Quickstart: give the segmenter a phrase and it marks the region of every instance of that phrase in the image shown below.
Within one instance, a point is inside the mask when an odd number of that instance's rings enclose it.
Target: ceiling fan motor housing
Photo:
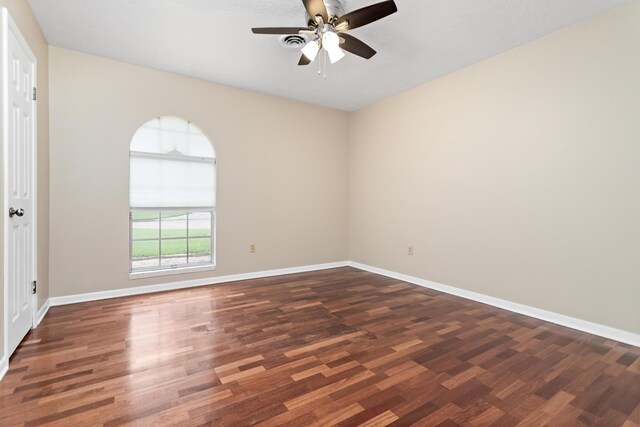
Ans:
[[[344,7],[341,0],[323,0],[324,5],[325,4],[329,17],[335,16],[338,17],[344,15]],[[315,19],[313,19],[305,12],[306,19],[309,24],[315,23]]]

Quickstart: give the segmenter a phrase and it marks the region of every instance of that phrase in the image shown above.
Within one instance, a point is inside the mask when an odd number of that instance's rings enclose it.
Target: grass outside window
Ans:
[[[180,267],[192,265],[210,264],[212,260],[212,211],[185,212],[134,211],[131,214],[131,271],[137,271]]]

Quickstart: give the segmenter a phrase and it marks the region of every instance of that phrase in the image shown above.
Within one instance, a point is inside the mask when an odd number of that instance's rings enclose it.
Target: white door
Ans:
[[[6,171],[6,202],[9,208],[4,212],[7,217],[7,251],[6,282],[7,290],[8,350],[11,355],[33,325],[33,302],[31,284],[35,279],[35,251],[34,214],[35,130],[34,126],[35,106],[34,95],[36,62],[35,57],[6,10],[3,9],[3,38],[6,42],[3,63],[3,76],[5,91],[4,106]]]

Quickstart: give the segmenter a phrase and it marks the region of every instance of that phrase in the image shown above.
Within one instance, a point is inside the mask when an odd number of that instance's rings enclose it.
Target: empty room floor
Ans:
[[[30,333],[11,359],[11,368],[0,386],[0,425],[203,425],[401,425],[444,426],[467,425],[567,425],[640,426],[640,349],[357,269],[337,269],[252,280],[198,288],[55,307],[50,310],[40,327]]]

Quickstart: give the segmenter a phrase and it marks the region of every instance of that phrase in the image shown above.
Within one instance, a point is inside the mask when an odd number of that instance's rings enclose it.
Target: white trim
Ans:
[[[173,275],[183,274],[206,271],[212,271],[216,270],[216,266],[212,264],[208,265],[194,266],[180,267],[172,269],[153,270],[132,272],[129,275],[129,279],[134,280],[144,278],[155,277],[159,277]]]
[[[348,266],[399,280],[503,309],[591,334],[640,347],[640,334],[622,330],[611,327],[521,304],[462,289],[383,269],[352,261],[338,262],[272,270],[208,278],[108,291],[73,295],[50,298],[50,306],[57,306],[120,297],[173,290],[245,280],[343,267]]]
[[[47,313],[50,307],[50,299],[47,299],[40,309],[37,312],[37,317],[35,325],[35,327],[39,326],[43,319]]]
[[[549,322],[584,332],[635,346],[640,347],[640,334],[611,327],[533,307],[446,285],[407,275],[355,262],[348,261],[349,266],[374,273],[403,281],[427,288],[468,299]]]
[[[31,102],[32,114],[32,141],[31,145],[32,155],[32,171],[31,175],[32,205],[32,215],[31,219],[32,223],[32,254],[31,258],[32,266],[32,275],[31,282],[38,280],[38,136],[37,132],[38,128],[38,118],[37,113],[38,107],[36,94],[36,99]],[[32,311],[32,327],[34,328],[38,326],[37,309],[38,303],[37,284],[36,291],[32,295],[31,307]],[[31,64],[33,71],[33,88],[37,90],[37,57],[30,51],[33,58],[33,63]]]
[[[299,273],[343,267],[350,265],[347,261],[329,263],[288,268],[214,277],[169,283],[106,291],[55,297],[50,297],[50,306],[56,306],[121,297],[181,289],[252,279]]]
[[[8,362],[9,357],[5,355],[0,361],[0,381],[1,381],[7,372],[9,367]]]
[[[6,7],[1,7],[1,50],[0,57],[2,96],[2,112],[1,116],[2,124],[2,133],[1,162],[3,171],[3,191],[2,210],[7,213],[9,200],[8,189],[8,132],[6,124],[8,123],[8,110],[4,107],[8,106],[8,77],[9,73],[7,59],[9,32],[11,32],[25,51],[32,64],[33,79],[32,83],[33,87],[37,88],[37,58]],[[32,114],[31,123],[32,143],[30,149],[32,153],[31,195],[32,203],[31,208],[32,212],[31,223],[33,231],[32,235],[31,262],[32,280],[36,280],[37,274],[37,144],[37,102],[32,100],[31,105]],[[9,339],[8,302],[8,221],[3,214],[0,223],[4,230],[4,238],[2,244],[4,249],[3,259],[4,271],[2,282],[4,305],[3,355],[5,356],[0,367],[0,380],[8,368],[8,361],[10,356],[8,352]],[[32,328],[36,326],[37,294],[32,294],[29,300],[31,311]]]
[[[198,157],[186,156],[177,151],[166,153],[154,153],[134,151],[130,150],[130,157],[139,158],[157,159],[162,160],[191,162],[211,164],[216,164],[216,158]],[[169,131],[167,130],[163,130],[164,132]],[[173,130],[168,132],[174,132]]]
[[[8,130],[6,125],[8,122],[8,110],[4,107],[8,105],[8,72],[6,60],[6,53],[8,49],[8,20],[9,14],[7,8],[2,8],[2,21],[0,25],[0,30],[2,41],[2,46],[0,55],[0,59],[2,70],[0,73],[2,90],[2,99],[1,101],[2,117],[2,157],[3,189],[2,211],[3,215],[0,215],[0,219],[3,227],[3,275],[2,279],[3,297],[3,325],[3,364],[0,368],[4,374],[4,367],[8,368],[8,361],[9,357],[8,353],[9,331],[8,284],[9,280],[8,275],[8,267],[9,263],[8,258],[8,220],[4,214],[9,207],[8,198]]]

